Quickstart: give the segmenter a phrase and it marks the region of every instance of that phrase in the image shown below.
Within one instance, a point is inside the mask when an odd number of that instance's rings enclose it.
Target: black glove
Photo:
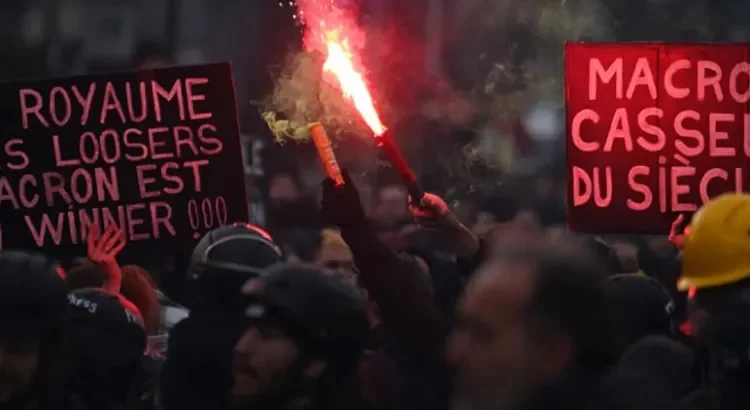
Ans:
[[[324,179],[321,184],[323,193],[321,202],[322,214],[326,221],[342,228],[347,227],[353,227],[365,223],[366,219],[364,211],[362,207],[360,197],[355,185],[346,170],[342,170],[342,174],[344,181],[344,185],[336,186],[334,181],[329,178]]]

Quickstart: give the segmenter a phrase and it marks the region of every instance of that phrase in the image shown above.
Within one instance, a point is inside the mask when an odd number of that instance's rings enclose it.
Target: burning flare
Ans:
[[[326,36],[327,57],[323,67],[324,71],[331,73],[335,76],[344,96],[350,99],[366,123],[371,129],[375,135],[381,135],[386,132],[386,127],[382,123],[378,114],[375,108],[371,94],[361,73],[356,70],[353,63],[352,56],[348,49],[346,41],[342,41],[338,40],[338,33],[334,32],[330,32]]]
[[[322,52],[326,57],[323,67],[324,72],[332,74],[344,97],[352,101],[354,106],[373,133],[378,145],[385,153],[391,164],[398,173],[409,191],[413,201],[420,204],[424,193],[413,172],[397,147],[386,127],[382,123],[363,75],[357,68],[355,63],[359,60],[353,50],[354,48],[361,49],[364,42],[364,33],[357,26],[355,16],[338,6],[337,0],[297,0],[298,15],[306,26],[305,45],[308,49]],[[321,152],[321,159],[326,162],[323,148],[319,148]],[[351,41],[360,41],[352,45]]]
[[[376,136],[384,134],[387,129],[382,123],[363,75],[355,64],[360,60],[354,49],[361,50],[364,44],[364,31],[357,25],[356,16],[353,10],[349,9],[349,3],[342,0],[295,0],[295,5],[297,9],[296,19],[305,25],[304,43],[307,51],[317,51],[323,53],[326,57],[323,68],[324,72],[332,74],[344,97],[350,100],[365,122]]]

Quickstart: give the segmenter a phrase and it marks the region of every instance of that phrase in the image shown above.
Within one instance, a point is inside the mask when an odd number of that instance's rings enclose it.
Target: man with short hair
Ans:
[[[459,307],[456,326],[447,344],[447,358],[456,374],[453,408],[477,410],[561,408],[580,408],[590,396],[589,392],[597,376],[613,362],[609,349],[611,345],[607,339],[607,299],[603,284],[605,270],[593,262],[595,258],[580,248],[540,243],[530,243],[521,247],[507,247],[496,252],[477,271],[467,288]]]
[[[234,348],[232,398],[236,409],[304,409],[363,410],[368,407],[361,393],[357,369],[361,353],[366,346],[369,330],[365,302],[358,290],[340,277],[331,275],[319,268],[290,264],[278,264],[247,283],[242,290],[248,302],[245,314],[250,322]]]

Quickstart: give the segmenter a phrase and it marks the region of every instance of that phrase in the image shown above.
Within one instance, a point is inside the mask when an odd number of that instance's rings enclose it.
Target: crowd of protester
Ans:
[[[679,220],[665,237],[593,237],[567,233],[558,219],[501,194],[476,204],[465,220],[439,196],[429,193],[416,205],[398,183],[381,186],[364,199],[347,173],[342,187],[324,179],[318,201],[307,199],[296,189],[294,177],[275,187],[268,228],[240,222],[211,231],[197,243],[184,272],[186,286],[179,305],[161,291],[158,283],[144,267],[117,264],[117,256],[127,245],[118,226],[90,227],[86,254],[66,270],[43,254],[17,250],[0,250],[0,409],[172,410],[209,409],[394,410],[701,409],[750,409],[750,195],[725,194],[704,205],[688,222]],[[554,194],[538,188],[540,196]]]

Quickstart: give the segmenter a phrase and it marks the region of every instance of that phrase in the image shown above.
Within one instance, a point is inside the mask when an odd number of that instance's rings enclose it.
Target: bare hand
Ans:
[[[429,193],[425,193],[420,203],[415,205],[410,196],[409,201],[409,209],[412,214],[420,223],[431,224],[436,224],[440,222],[451,213],[450,209],[444,200],[435,194]]]
[[[122,281],[122,273],[116,259],[117,255],[122,251],[126,244],[124,232],[112,223],[101,236],[98,224],[92,224],[89,230],[87,240],[87,256],[93,262],[101,266],[107,272],[107,280],[105,284],[105,290],[119,295]]]
[[[113,224],[107,228],[103,235],[100,236],[100,230],[98,224],[92,224],[88,232],[87,245],[87,256],[93,262],[100,264],[107,264],[116,263],[116,257],[124,248],[126,244],[125,237],[123,231]]]
[[[688,235],[690,230],[690,225],[686,226],[682,232],[679,232],[679,228],[684,220],[684,215],[680,214],[671,225],[671,229],[668,238],[668,240],[674,244],[679,249],[683,248],[686,236]]]
[[[473,257],[480,248],[480,243],[478,238],[458,220],[444,200],[437,195],[429,193],[425,193],[419,204],[414,204],[410,198],[409,210],[418,222],[423,225],[429,225],[433,227],[444,231],[449,234],[452,249],[459,257],[468,258]]]

